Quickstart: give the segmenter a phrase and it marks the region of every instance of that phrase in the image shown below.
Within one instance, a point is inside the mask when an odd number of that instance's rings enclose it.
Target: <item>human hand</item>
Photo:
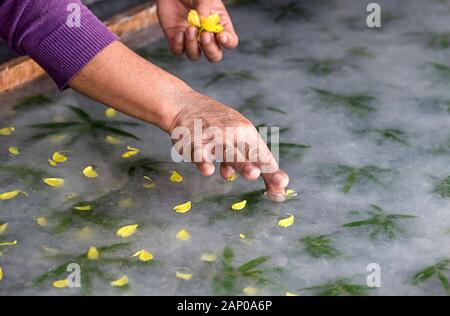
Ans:
[[[188,58],[192,60],[198,60],[203,52],[207,59],[211,62],[218,62],[222,60],[223,54],[222,48],[229,49],[233,49],[237,47],[239,41],[230,17],[222,1],[220,0],[157,0],[158,17],[162,28],[165,35],[168,40],[171,51],[177,56],[182,56],[184,52]],[[206,32],[202,32],[199,38],[197,28],[188,24],[187,19],[189,10],[197,10],[200,15],[206,17],[212,14],[218,14],[221,19],[221,24],[224,28],[224,31],[217,34]]]
[[[289,181],[288,175],[280,169],[276,160],[252,123],[238,112],[227,106],[208,97],[193,91],[184,99],[179,112],[175,117],[168,131],[174,144],[174,152],[178,157],[182,156],[184,160],[194,162],[203,176],[212,176],[215,171],[214,161],[220,161],[220,172],[223,178],[229,180],[236,171],[247,180],[256,180],[261,176],[265,183],[268,195],[272,200],[283,201],[285,197],[285,190]]]

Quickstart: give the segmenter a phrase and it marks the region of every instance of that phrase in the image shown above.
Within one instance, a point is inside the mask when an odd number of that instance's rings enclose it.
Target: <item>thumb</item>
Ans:
[[[208,17],[211,13],[212,15],[211,9],[212,11],[212,2],[214,1],[204,0],[199,0],[195,2],[196,9],[200,16]]]

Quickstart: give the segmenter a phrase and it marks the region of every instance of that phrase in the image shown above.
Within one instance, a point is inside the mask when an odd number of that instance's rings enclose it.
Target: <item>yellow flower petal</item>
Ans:
[[[298,294],[291,292],[289,292],[289,291],[284,294],[287,296],[300,296]]]
[[[248,286],[244,288],[243,291],[244,294],[250,296],[254,296],[258,294],[259,293],[259,289],[255,287],[251,286]]]
[[[193,279],[192,278],[193,275],[189,273],[185,273],[176,271],[176,277],[180,279],[187,280]]]
[[[190,26],[194,26],[198,28],[201,28],[200,16],[196,10],[190,10],[188,14],[188,19],[187,19]]]
[[[87,258],[90,260],[97,260],[100,256],[100,254],[97,248],[95,247],[90,247],[87,253]]]
[[[295,219],[293,215],[290,214],[287,218],[279,220],[278,223],[279,226],[282,227],[286,228],[294,224]]]
[[[233,172],[231,176],[226,180],[229,182],[233,182],[237,180],[238,178],[238,174],[235,172]]]
[[[129,158],[138,154],[140,151],[139,149],[128,146],[127,145],[127,149],[128,151],[122,154],[122,157],[125,158]]]
[[[57,165],[58,164],[54,161],[50,159],[48,159],[48,163],[53,167],[56,167]]]
[[[191,201],[188,201],[188,202],[176,206],[172,209],[178,213],[186,213],[191,210],[192,205]]]
[[[69,280],[67,279],[63,279],[65,280],[59,280],[52,283],[53,287],[58,288],[64,288],[68,287],[69,283]]]
[[[65,202],[73,199],[78,196],[77,195],[77,194],[73,192],[68,194],[67,194],[64,199]]]
[[[145,176],[143,177],[144,181],[143,179],[143,184],[144,188],[148,189],[152,189],[156,187],[156,185],[155,181],[150,178],[151,177]]]
[[[153,260],[154,257],[153,254],[146,250],[141,250],[132,255],[134,256],[132,257],[139,257],[139,261],[140,260],[144,262],[147,262]]]
[[[216,33],[220,33],[224,30],[224,26],[220,25],[221,20],[219,15],[217,14],[213,14],[205,18],[206,17],[201,17],[201,22],[202,28],[208,32]]]
[[[67,161],[68,159],[68,157],[62,152],[54,152],[52,156],[52,160],[57,163],[63,163]]]
[[[124,238],[132,236],[136,231],[139,225],[135,224],[133,225],[131,225],[125,226],[116,231],[117,236]]]
[[[285,195],[285,196],[289,198],[294,197],[298,195],[298,193],[291,189],[287,189]]]
[[[2,281],[3,277],[3,270],[1,266],[0,268],[0,281]]]
[[[183,177],[176,171],[171,171],[170,181],[174,183],[179,183],[183,181]]]
[[[15,130],[15,128],[13,127],[5,127],[0,129],[0,135],[5,136],[10,136]]]
[[[127,276],[125,275],[120,278],[110,283],[112,287],[122,287],[128,284],[129,282],[129,280]]]
[[[113,117],[117,116],[117,111],[113,108],[109,108],[105,110],[105,115],[109,118],[115,118]]]
[[[8,148],[8,151],[10,155],[15,156],[20,155],[20,149],[19,151],[18,147],[12,146]]]
[[[19,241],[15,240],[11,242],[6,242],[0,243],[0,246],[13,246],[18,244],[18,242]]]
[[[4,224],[0,224],[0,235],[4,234],[6,231],[9,225],[8,223],[2,223]]]
[[[240,237],[241,239],[245,239],[246,237],[246,235],[242,233],[240,233]]]
[[[200,259],[201,261],[210,263],[211,262],[215,262],[217,260],[217,256],[215,254],[209,253],[205,253],[201,255]]]
[[[96,178],[98,177],[98,173],[95,171],[95,167],[93,166],[88,166],[82,170],[82,174],[86,177],[89,178]]]
[[[92,210],[92,206],[90,205],[81,205],[83,206],[78,206],[74,207],[75,210],[84,211],[88,211]]]
[[[48,186],[55,187],[59,187],[63,186],[65,182],[64,179],[58,178],[45,178],[44,180],[43,178],[44,183],[48,185]]]
[[[190,239],[191,237],[190,233],[187,230],[183,229],[184,230],[180,230],[176,235],[176,238],[181,241],[185,241]]]
[[[120,138],[109,135],[107,135],[105,139],[106,142],[112,145],[118,145],[122,143],[121,139]]]
[[[12,199],[16,197],[20,194],[22,194],[28,197],[27,193],[23,192],[24,191],[14,190],[16,191],[12,191],[1,193],[0,196],[0,200],[8,200]]]
[[[48,227],[49,223],[47,218],[45,217],[39,217],[35,219],[37,220],[36,221],[39,226],[44,227]]]
[[[237,211],[239,211],[245,208],[247,204],[247,200],[243,200],[243,201],[235,203],[231,206],[231,209]]]

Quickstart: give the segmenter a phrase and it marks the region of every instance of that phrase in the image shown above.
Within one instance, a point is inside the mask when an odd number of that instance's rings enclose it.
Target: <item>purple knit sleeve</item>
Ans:
[[[61,90],[66,88],[71,79],[79,73],[90,60],[117,38],[91,11],[78,0],[0,0],[0,34],[16,52],[22,55],[28,55],[47,71]],[[76,12],[80,13],[78,20]]]

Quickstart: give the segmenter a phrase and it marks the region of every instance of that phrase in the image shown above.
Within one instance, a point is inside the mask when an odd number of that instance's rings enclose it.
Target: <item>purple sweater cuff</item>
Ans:
[[[64,21],[61,25],[43,39],[35,49],[26,50],[30,57],[36,61],[54,80],[61,91],[67,88],[68,84],[97,54],[113,42],[118,39],[88,8],[81,6],[81,12],[80,27],[68,27]]]

